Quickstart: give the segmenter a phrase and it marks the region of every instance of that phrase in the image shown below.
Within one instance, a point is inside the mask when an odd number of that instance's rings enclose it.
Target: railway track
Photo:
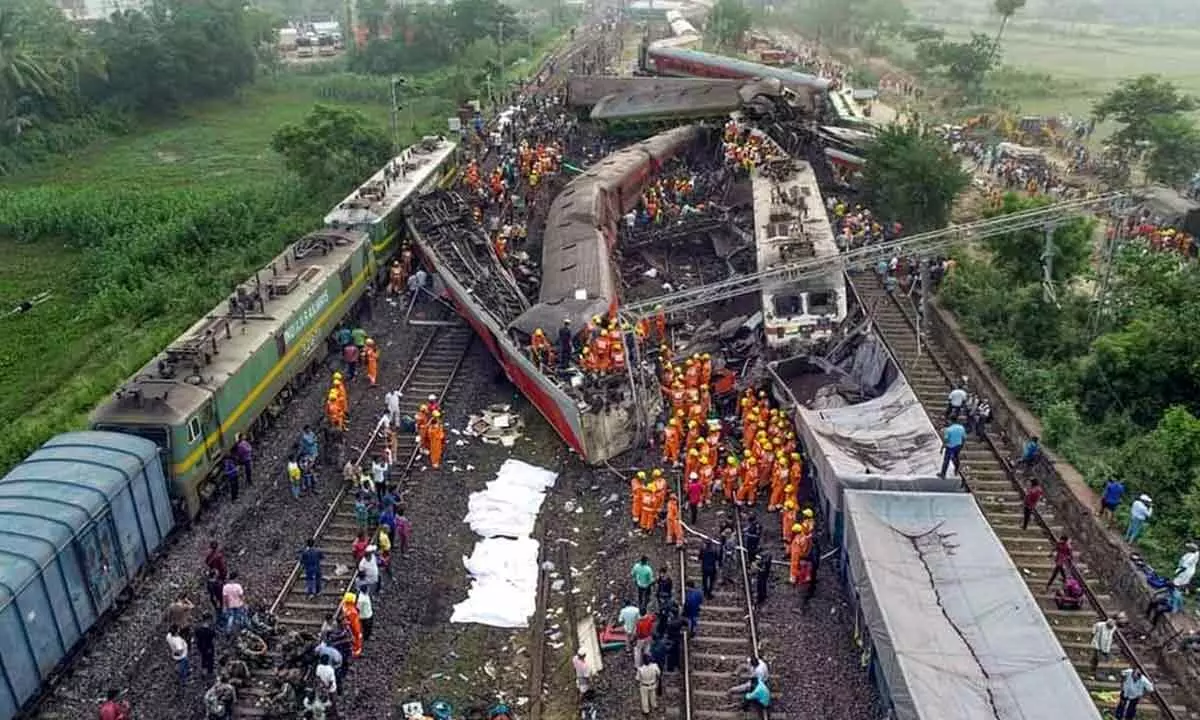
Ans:
[[[1054,540],[1066,531],[1046,502],[1039,508],[1037,526],[1025,531],[1021,530],[1023,485],[1008,459],[1018,453],[1004,450],[995,437],[989,436],[985,443],[971,438],[960,455],[966,482],[986,518],[1020,571],[1043,613],[1087,689],[1094,694],[1120,691],[1120,670],[1137,665],[1156,683],[1152,702],[1139,705],[1139,717],[1173,719],[1189,717],[1189,710],[1180,702],[1178,690],[1162,678],[1163,674],[1155,663],[1139,656],[1119,632],[1112,660],[1100,664],[1098,678],[1090,670],[1092,624],[1120,610],[1100,579],[1087,567],[1086,548],[1076,547],[1075,572],[1085,587],[1087,605],[1079,611],[1059,611],[1045,587],[1053,567]],[[850,277],[863,307],[871,309],[877,329],[897,359],[931,421],[939,429],[952,379],[962,376],[943,348],[923,334],[919,346],[916,337],[916,310],[910,299],[887,295],[877,277],[863,273]],[[1102,712],[1112,710],[1112,706],[1099,705]]]
[[[740,682],[732,674],[748,656],[756,655],[759,644],[759,629],[753,605],[748,563],[745,553],[739,552],[738,566],[730,584],[719,578],[712,594],[702,605],[697,633],[694,637],[684,636],[678,685],[667,693],[677,701],[667,706],[667,717],[676,720],[768,720],[768,712],[759,710],[747,713],[741,709],[741,697],[729,693],[729,689]],[[679,600],[681,609],[687,580],[695,581],[698,587],[702,586],[698,544],[693,540],[678,551]],[[717,508],[705,508],[695,529],[711,537],[718,537]],[[739,513],[728,507],[728,511],[734,518],[738,546],[742,547],[742,521]],[[771,713],[770,718],[782,720],[782,716]]]
[[[338,567],[353,568],[355,564],[351,547],[357,533],[354,511],[354,495],[344,486],[334,499],[312,536],[323,553],[321,591],[317,598],[307,597],[299,562],[294,568],[270,607],[280,634],[292,630],[316,636],[324,622],[338,616],[340,598],[352,584],[354,575],[350,572],[337,573]],[[466,325],[437,327],[430,333],[400,385],[402,394],[400,406],[401,415],[412,416],[429,395],[437,395],[440,400],[446,396],[470,347],[474,334]],[[253,681],[239,692],[234,718],[263,718],[268,714],[263,704],[273,681],[274,661],[270,667],[252,669]],[[399,494],[402,499],[409,475],[422,456],[414,434],[399,434],[396,456],[389,471],[389,482],[402,486]],[[385,449],[386,439],[381,423],[376,423],[369,437],[351,456],[360,464]],[[340,472],[336,477],[329,482],[340,482]],[[399,563],[398,553],[392,560]]]

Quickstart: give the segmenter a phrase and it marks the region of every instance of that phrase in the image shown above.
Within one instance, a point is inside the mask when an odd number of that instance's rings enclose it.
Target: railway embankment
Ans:
[[[1077,546],[1088,548],[1088,566],[1103,582],[1130,620],[1130,640],[1138,638],[1140,649],[1172,673],[1194,706],[1200,706],[1200,660],[1188,652],[1176,652],[1178,638],[1189,632],[1200,631],[1200,622],[1188,612],[1164,616],[1157,629],[1152,630],[1142,611],[1151,600],[1152,593],[1143,574],[1132,560],[1133,550],[1123,539],[1118,527],[1106,524],[1097,517],[1099,497],[1076,468],[1051,450],[1044,450],[1044,460],[1033,469],[1065,530]],[[952,313],[934,301],[927,303],[925,316],[926,330],[951,359],[956,370],[968,379],[970,386],[991,399],[993,415],[992,427],[1001,433],[1014,458],[1029,437],[1043,437],[1041,423],[1005,385],[1000,377],[987,365],[982,349],[971,342]]]

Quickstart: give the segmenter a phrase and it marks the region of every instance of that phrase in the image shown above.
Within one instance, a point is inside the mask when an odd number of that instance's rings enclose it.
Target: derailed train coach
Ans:
[[[527,338],[540,328],[551,334],[567,320],[575,330],[583,327],[591,317],[615,310],[620,303],[618,275],[610,254],[623,216],[638,204],[645,187],[664,163],[690,149],[702,133],[699,128],[688,126],[671,130],[611,154],[571,181],[549,208],[542,245],[542,276],[537,302],[505,327],[471,290],[473,279],[456,277],[436,247],[414,234],[421,251],[441,276],[454,303],[501,365],[506,375],[554,427],[565,442],[590,464],[600,464],[634,446],[637,439],[636,409],[633,402],[588,403],[559,380],[544,373],[528,357],[522,337]],[[656,387],[645,402],[662,401]]]

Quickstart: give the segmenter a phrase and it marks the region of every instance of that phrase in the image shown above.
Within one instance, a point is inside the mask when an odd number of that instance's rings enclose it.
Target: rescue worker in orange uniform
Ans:
[[[656,336],[660,343],[667,343],[667,327],[665,310],[661,304],[656,306],[654,320]]]
[[[610,364],[613,372],[620,374],[626,372],[626,357],[624,345],[618,332],[614,330],[611,334],[610,344],[611,350],[611,359]]]
[[[702,502],[704,505],[708,505],[711,499],[712,491],[715,479],[715,468],[710,462],[707,452],[701,454],[698,475],[703,489]]]
[[[663,454],[662,459],[664,463],[669,463],[673,466],[678,467],[681,442],[682,438],[678,420],[672,417],[668,422],[664,430],[663,439]]]
[[[788,479],[788,467],[785,456],[780,452],[775,457],[771,472],[771,492],[768,503],[768,511],[776,511],[781,509],[785,500],[785,489]]]
[[[686,387],[690,389],[699,387],[700,383],[700,369],[696,355],[687,359],[685,364],[684,377]]]
[[[722,484],[724,495],[727,501],[731,503],[735,502],[737,491],[737,486],[740,475],[740,471],[737,457],[731,454],[726,457],[726,464],[722,472]]]
[[[687,423],[688,430],[684,446],[690,449],[694,449],[700,433],[699,422],[693,419],[689,419]]]
[[[810,508],[805,508],[801,513],[801,519],[800,524],[803,529],[803,532],[811,536],[815,528],[815,523],[813,510]]]
[[[687,451],[684,461],[684,468],[683,477],[689,477],[696,472],[698,468],[699,454],[697,450],[694,446]]]
[[[440,411],[433,411],[428,430],[430,459],[433,469],[439,469],[440,467],[444,449],[445,431]]]
[[[655,507],[654,497],[657,487],[657,482],[652,482],[643,489],[641,509],[639,520],[639,525],[642,530],[647,533],[652,532],[656,523],[657,511]]]
[[[785,544],[790,544],[793,534],[792,527],[796,525],[796,505],[794,500],[789,499],[784,502],[784,508],[781,514],[781,518],[782,536]]]
[[[790,582],[794,585],[808,583],[811,579],[811,566],[808,560],[808,555],[811,549],[811,534],[805,533],[803,524],[798,523],[792,526],[793,536],[789,544],[790,562]]]
[[[530,351],[532,359],[539,367],[539,369],[544,368],[547,361],[547,357],[550,349],[550,344],[541,328],[536,328],[531,338]]]
[[[352,637],[352,652],[355,657],[361,656],[363,648],[362,625],[356,602],[357,598],[354,592],[348,592],[343,595],[342,602],[342,613]]]
[[[339,393],[339,402],[341,405],[343,413],[348,417],[348,393],[343,380],[343,376],[341,372],[335,372],[333,376],[332,387]]]
[[[666,527],[666,541],[668,545],[674,545],[679,546],[683,544],[683,534],[682,525],[679,512],[679,502],[674,492],[671,492],[667,504]]]
[[[700,355],[700,386],[707,389],[711,384],[712,372],[712,367],[711,356],[707,353]]]
[[[364,348],[364,354],[366,373],[371,386],[373,387],[377,386],[377,378],[379,353],[374,340],[370,338],[366,338]]]
[[[740,482],[736,502],[738,506],[748,505],[752,506],[756,503],[758,477],[757,462],[753,455],[747,455],[740,467]]]
[[[631,497],[631,512],[632,520],[635,524],[639,522],[643,503],[643,490],[647,480],[645,471],[638,471],[631,479],[630,485]]]
[[[788,475],[789,481],[795,488],[799,488],[803,477],[803,462],[801,456],[797,451],[790,454],[790,465]]]
[[[331,389],[328,395],[325,411],[327,419],[332,427],[338,430],[345,431],[346,427],[345,416],[341,409],[338,397],[337,391]]]
[[[686,389],[681,381],[676,380],[671,387],[669,395],[672,413],[685,409],[686,405]]]
[[[612,351],[609,333],[601,330],[593,341],[592,348],[593,361],[596,366],[596,371],[600,373],[607,373],[611,365],[611,357]]]
[[[429,438],[428,431],[431,414],[428,404],[421,404],[415,416],[415,422],[417,430],[418,440],[419,447],[424,454],[428,454],[429,448]]]
[[[638,348],[640,350],[644,349],[649,338],[649,321],[645,318],[640,318],[635,324],[634,333]]]

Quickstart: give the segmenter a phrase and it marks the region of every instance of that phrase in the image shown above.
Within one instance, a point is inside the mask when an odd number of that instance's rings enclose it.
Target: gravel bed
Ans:
[[[196,616],[210,607],[204,587],[204,558],[210,541],[216,540],[224,547],[229,568],[239,573],[251,604],[269,605],[283,585],[308,534],[315,529],[340,486],[340,470],[323,469],[316,492],[294,500],[288,489],[284,471],[287,459],[305,423],[315,425],[321,416],[329,379],[322,375],[309,382],[289,403],[270,431],[255,442],[254,483],[243,487],[236,503],[223,494],[189,528],[178,534],[169,549],[135,587],[132,600],[107,626],[97,633],[51,694],[45,699],[35,716],[44,720],[90,718],[109,687],[124,691],[138,718],[202,718],[201,697],[209,684],[199,671],[199,658],[193,648],[191,682],[180,690],[166,646],[165,608],[183,591],[197,606]],[[382,410],[384,388],[399,383],[429,329],[404,326],[401,308],[382,298],[376,303],[373,321],[363,322],[381,348],[380,389],[369,389],[362,378],[351,384],[350,442],[365,440],[379,415],[362,411],[365,402]]]

